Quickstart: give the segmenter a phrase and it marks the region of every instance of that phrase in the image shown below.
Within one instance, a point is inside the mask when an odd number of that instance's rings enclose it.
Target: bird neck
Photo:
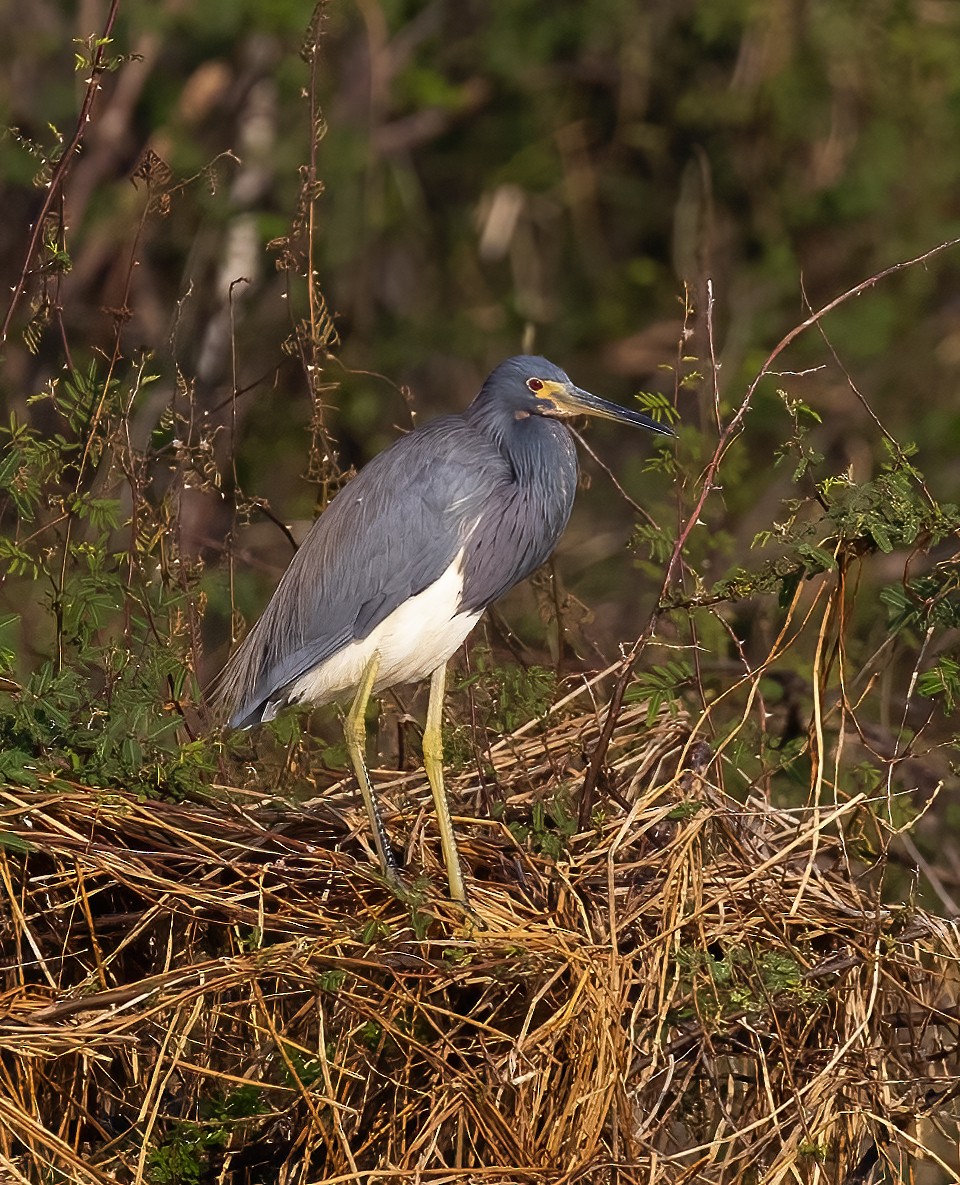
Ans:
[[[554,488],[562,475],[577,474],[576,452],[572,436],[567,427],[558,420],[536,415],[517,416],[510,408],[475,401],[464,415],[468,422],[493,442],[510,465],[517,484],[529,488]]]

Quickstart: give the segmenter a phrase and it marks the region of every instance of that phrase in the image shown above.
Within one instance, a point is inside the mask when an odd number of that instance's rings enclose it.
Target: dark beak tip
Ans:
[[[667,423],[656,419],[645,413],[635,413],[632,417],[623,421],[635,427],[641,427],[655,434],[676,439],[677,433],[673,427]]]
[[[644,428],[654,433],[675,438],[677,433],[671,426],[655,419],[646,413],[628,409],[600,398],[580,388],[570,387],[569,392],[578,413],[589,415],[597,415],[636,427]]]

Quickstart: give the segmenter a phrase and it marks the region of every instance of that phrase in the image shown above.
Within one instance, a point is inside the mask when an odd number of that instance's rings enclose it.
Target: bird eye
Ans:
[[[536,378],[531,378],[527,380],[526,384],[529,390],[533,392],[540,391],[543,387],[542,381]]]

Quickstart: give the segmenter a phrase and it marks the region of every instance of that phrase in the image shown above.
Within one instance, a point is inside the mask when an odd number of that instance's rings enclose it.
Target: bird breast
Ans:
[[[378,675],[373,689],[376,694],[395,685],[420,681],[428,677],[455,653],[479,620],[483,611],[465,612],[460,609],[463,590],[463,550],[437,580],[401,604],[363,638],[352,641],[292,684],[286,696],[287,701],[322,704],[353,694],[375,653],[379,655]]]

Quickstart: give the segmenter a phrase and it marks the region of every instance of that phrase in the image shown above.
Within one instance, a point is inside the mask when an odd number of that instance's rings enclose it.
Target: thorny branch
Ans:
[[[837,296],[792,329],[777,343],[748,387],[740,404],[722,432],[712,456],[704,472],[698,499],[678,533],[655,606],[647,625],[619,664],[619,672],[598,744],[592,756],[583,784],[582,802],[591,803],[602,771],[607,751],[623,706],[624,697],[636,664],[656,630],[668,592],[675,579],[684,549],[711,495],[718,489],[717,476],[722,460],[741,430],[760,383],[772,373],[775,362],[795,340],[837,308],[892,275],[922,264],[960,244],[960,238],[952,238],[913,258],[893,264]],[[711,359],[715,358],[711,302],[708,308],[707,327]]]

